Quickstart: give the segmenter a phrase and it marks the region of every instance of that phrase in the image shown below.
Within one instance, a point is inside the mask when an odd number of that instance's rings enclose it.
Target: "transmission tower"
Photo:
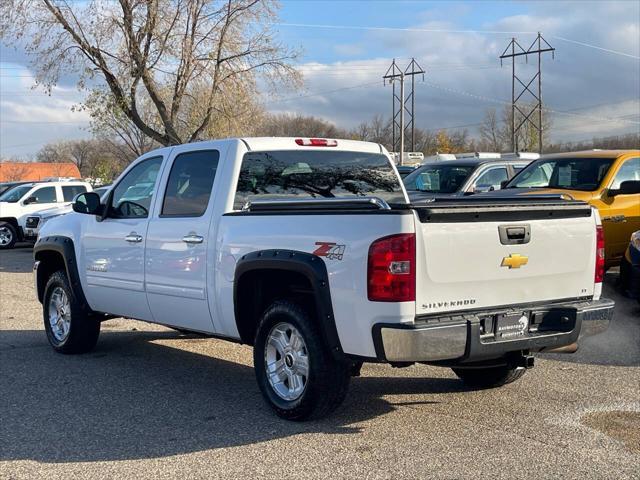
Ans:
[[[512,91],[511,114],[511,145],[514,152],[518,152],[518,133],[523,126],[529,124],[533,126],[538,134],[538,152],[542,153],[543,145],[542,102],[541,58],[543,53],[550,52],[555,59],[555,49],[538,33],[537,37],[526,51],[514,37],[500,56],[501,66],[504,59],[510,58],[512,63]],[[516,57],[524,56],[528,64],[529,55],[537,55],[537,73],[525,84],[516,73]],[[517,104],[526,91],[533,96],[535,103],[532,109],[527,113]],[[537,90],[530,88],[537,79]],[[516,119],[516,111],[521,115],[523,119]],[[519,85],[516,96],[516,81]],[[532,117],[537,112],[537,121]]]
[[[425,72],[416,61],[413,57],[405,69],[400,68],[394,59],[392,63],[383,77],[383,81],[386,85],[387,80],[392,86],[392,147],[394,152],[398,152],[399,156],[398,161],[401,166],[403,162],[403,158],[405,138],[408,129],[410,131],[411,145],[411,152],[415,147],[415,125],[414,120],[415,98],[415,75],[422,75],[423,79]],[[405,79],[408,75],[411,79],[409,95],[405,94]],[[405,115],[408,117],[405,122]]]

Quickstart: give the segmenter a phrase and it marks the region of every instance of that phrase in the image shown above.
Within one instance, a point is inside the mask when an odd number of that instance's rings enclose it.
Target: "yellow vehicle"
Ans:
[[[629,243],[629,239],[632,233],[640,229],[640,150],[593,150],[587,151],[547,155],[533,162],[510,181],[505,187],[505,193],[511,188],[526,189],[523,193],[558,193],[567,194],[575,199],[587,202],[598,209],[602,220],[605,238],[605,268],[619,264]]]

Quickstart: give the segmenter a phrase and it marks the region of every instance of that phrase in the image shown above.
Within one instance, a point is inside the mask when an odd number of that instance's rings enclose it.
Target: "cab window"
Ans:
[[[178,155],[175,159],[168,180],[162,209],[161,216],[174,216],[195,217],[202,216],[206,211],[217,169],[219,157],[219,152],[214,150],[189,152]]]
[[[632,158],[625,161],[618,171],[615,177],[611,186],[611,190],[616,190],[620,189],[621,182],[630,181],[640,181],[640,158]]]
[[[67,186],[62,186],[62,190],[64,202],[72,202],[76,195],[83,193],[87,191],[86,187],[82,185],[65,185]]]
[[[497,190],[501,188],[501,182],[508,180],[508,173],[506,167],[499,167],[497,168],[492,168],[480,175],[480,177],[475,181],[475,186],[490,186]]]
[[[30,194],[28,198],[35,198],[35,201],[31,201],[30,204],[35,204],[54,203],[57,201],[56,196],[55,187],[51,186],[37,189]]]
[[[157,178],[162,162],[162,157],[154,157],[142,161],[130,170],[122,179],[114,189],[111,203],[109,209],[109,216],[116,218],[147,218]]]

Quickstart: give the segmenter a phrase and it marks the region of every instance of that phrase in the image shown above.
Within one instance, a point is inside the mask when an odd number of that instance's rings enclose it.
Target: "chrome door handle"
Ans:
[[[132,243],[139,243],[142,241],[143,237],[137,234],[133,233],[130,234],[125,237],[125,239],[126,241]]]
[[[204,237],[198,235],[192,234],[188,234],[182,238],[183,242],[190,244],[199,244],[203,243],[204,239]]]

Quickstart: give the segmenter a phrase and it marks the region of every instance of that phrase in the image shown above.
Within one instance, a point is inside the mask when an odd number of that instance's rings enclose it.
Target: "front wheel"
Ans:
[[[0,222],[0,249],[9,249],[13,248],[17,240],[17,232],[15,227],[11,223],[5,222]]]
[[[261,319],[257,331],[254,346],[254,366],[259,387],[263,395],[278,416],[286,419],[298,421],[326,416],[338,407],[346,396],[351,372],[349,363],[340,361],[332,357],[322,338],[318,326],[306,312],[296,304],[286,301],[277,301],[266,310]]]
[[[100,324],[99,320],[86,311],[79,303],[71,289],[65,272],[61,270],[52,274],[46,285],[43,301],[43,317],[45,330],[50,344],[57,352],[68,354],[88,352],[94,348],[97,342],[100,330]]]
[[[468,386],[472,388],[478,388],[482,389],[499,387],[513,382],[523,376],[526,370],[522,367],[499,366],[497,367],[475,368],[452,368],[453,372]]]

